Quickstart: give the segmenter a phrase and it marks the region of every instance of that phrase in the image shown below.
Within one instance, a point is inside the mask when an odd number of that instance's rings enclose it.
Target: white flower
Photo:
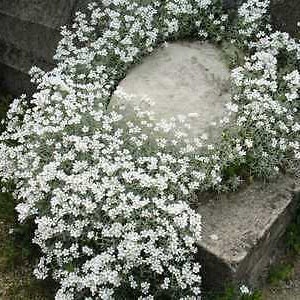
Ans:
[[[250,149],[251,148],[253,147],[253,141],[250,139],[245,139],[245,143],[246,147]]]
[[[251,295],[252,293],[247,286],[243,285],[240,287],[240,293],[243,295]]]
[[[214,241],[218,241],[219,239],[219,237],[215,234],[211,235],[210,238]]]

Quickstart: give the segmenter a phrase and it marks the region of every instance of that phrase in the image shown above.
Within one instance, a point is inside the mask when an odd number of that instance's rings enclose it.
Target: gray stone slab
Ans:
[[[15,16],[5,13],[0,10],[0,64],[2,65],[0,77],[2,86],[13,94],[18,94],[21,92],[31,92],[32,85],[30,83],[28,72],[33,65],[38,65],[46,70],[52,67],[52,58],[55,52],[55,49],[60,38],[59,32],[55,29],[42,25],[34,23],[28,20],[20,19],[17,15]]]
[[[229,91],[230,83],[230,73],[226,64],[222,59],[222,55],[221,51],[213,45],[208,43],[194,42],[177,42],[171,43],[154,51],[154,53],[144,59],[141,64],[134,67],[120,83],[118,88],[129,94],[137,95],[131,104],[138,104],[145,95],[155,103],[150,109],[155,113],[157,121],[163,119],[167,120],[178,115],[187,115],[191,113],[197,113],[199,117],[188,120],[191,126],[188,134],[192,137],[207,133],[213,135],[215,128],[211,124],[220,120],[223,116],[225,104],[230,100],[230,95]],[[114,102],[114,96],[111,102],[112,106]]]
[[[269,184],[255,183],[236,193],[217,196],[199,196],[200,203],[198,210],[203,217],[203,236],[199,244],[199,258],[202,263],[204,284],[208,288],[220,289],[227,282],[245,283],[253,287],[260,287],[263,282],[261,278],[264,271],[272,261],[274,252],[296,211],[299,202],[300,188],[299,180],[289,177],[281,177],[276,181]]]

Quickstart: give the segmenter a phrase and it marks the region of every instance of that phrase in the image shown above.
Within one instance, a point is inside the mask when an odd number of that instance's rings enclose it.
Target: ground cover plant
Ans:
[[[40,280],[50,277],[58,282],[57,299],[201,299],[201,269],[194,257],[197,250],[196,243],[201,237],[201,216],[190,207],[191,195],[196,191],[225,191],[234,189],[246,179],[254,177],[269,178],[277,175],[282,170],[293,171],[299,159],[299,132],[300,44],[286,33],[272,32],[268,14],[269,0],[249,0],[242,5],[234,17],[227,17],[218,1],[207,0],[165,1],[104,0],[90,4],[86,12],[78,12],[71,28],[62,28],[62,37],[55,56],[57,67],[48,73],[34,67],[31,72],[33,81],[38,85],[37,91],[30,100],[24,96],[14,100],[7,114],[6,129],[0,136],[0,174],[5,191],[13,191],[20,222],[30,221],[36,225],[33,241],[41,249],[41,257],[34,273]],[[224,129],[218,144],[210,145],[204,135],[191,141],[186,138],[186,122],[179,118],[159,123],[151,111],[136,106],[130,115],[123,114],[124,106],[130,97],[119,92],[119,106],[110,107],[109,100],[117,84],[125,75],[129,67],[138,62],[162,43],[185,38],[205,40],[218,44],[231,44],[245,54],[240,65],[234,60],[232,74],[232,101],[227,104],[227,113],[218,125]]]
[[[31,224],[19,224],[14,202],[11,193],[0,193],[0,278],[0,298],[4,300],[13,299],[40,299],[53,299],[53,292],[49,286],[49,282],[42,283],[33,276],[34,262],[39,250],[31,244],[31,239],[33,232]],[[4,119],[12,99],[11,95],[4,91],[0,90],[0,120]],[[6,129],[1,126],[0,132]]]

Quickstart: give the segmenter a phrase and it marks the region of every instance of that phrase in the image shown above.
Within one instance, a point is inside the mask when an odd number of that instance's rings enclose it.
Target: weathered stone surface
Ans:
[[[42,58],[50,62],[52,59],[57,43],[60,38],[59,32],[51,28],[27,21],[23,21],[14,17],[4,14],[0,12],[1,25],[0,28],[0,36],[3,44],[7,45],[8,47],[16,49],[23,50],[23,52],[31,53],[34,57],[38,58]]]
[[[0,0],[0,11],[3,13],[11,16],[18,19],[45,26],[58,29],[63,25],[68,24],[71,20],[71,16],[75,7],[76,0],[35,0]]]
[[[34,64],[38,65],[44,69],[46,69],[52,66],[49,61],[44,58],[35,56],[31,53],[30,52],[26,52],[13,46],[12,44],[6,43],[0,40],[0,56],[2,60],[2,63],[9,67],[14,68],[24,73],[26,73]]]
[[[190,120],[191,129],[189,132],[191,136],[196,136],[207,132],[210,134],[214,134],[214,128],[211,124],[220,120],[224,112],[225,103],[229,101],[230,97],[229,88],[229,82],[230,72],[222,58],[221,51],[210,43],[190,42],[176,42],[174,43],[169,43],[168,46],[157,49],[153,54],[145,58],[141,64],[133,68],[127,75],[124,80],[120,82],[119,87],[128,94],[134,94],[138,97],[133,100],[138,103],[143,96],[148,96],[155,104],[150,109],[155,113],[157,120],[163,119],[167,120],[178,115],[187,115],[191,113],[197,113],[198,117]]]
[[[58,41],[60,40],[59,28],[63,25],[70,23],[73,18],[75,11],[82,7],[86,6],[89,0],[54,0],[50,1],[46,0],[0,0],[0,84],[15,94],[25,91],[30,91],[31,87],[29,80],[28,72],[32,65],[37,65],[46,69],[52,68],[53,58]]]
[[[2,83],[4,86],[16,95],[22,94],[27,91],[32,91],[34,87],[30,82],[30,78],[27,74],[29,69],[34,65],[37,65],[45,70],[50,69],[52,65],[50,62],[42,58],[37,57],[32,54],[25,51],[19,49],[10,44],[4,42],[0,40],[0,56],[1,60],[0,69],[0,79],[5,76]]]
[[[200,205],[198,209],[199,213],[203,216],[203,237],[199,244],[199,258],[202,263],[204,285],[207,287],[217,289],[222,287],[227,281],[242,282],[251,286],[258,287],[263,283],[260,279],[264,269],[267,268],[272,260],[273,253],[287,227],[295,213],[298,204],[300,193],[299,178],[298,180],[288,177],[283,177],[270,184],[255,183],[236,193],[211,197],[199,197]]]

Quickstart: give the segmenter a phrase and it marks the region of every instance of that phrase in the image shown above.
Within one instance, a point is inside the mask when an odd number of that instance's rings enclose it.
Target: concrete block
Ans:
[[[276,248],[281,241],[283,235],[296,212],[300,195],[300,180],[290,177],[281,177],[277,181],[267,184],[257,182],[244,188],[238,192],[230,194],[224,194],[217,196],[199,195],[199,205],[198,210],[203,217],[203,236],[199,244],[199,259],[202,264],[204,286],[209,289],[217,290],[222,288],[226,282],[245,283],[253,287],[259,287],[263,284],[262,275],[272,261]]]
[[[46,70],[50,70],[50,68],[54,66],[48,61],[22,49],[17,48],[13,45],[3,41],[0,38],[0,62],[6,65],[19,71],[27,74],[30,69],[33,65],[37,65]]]

